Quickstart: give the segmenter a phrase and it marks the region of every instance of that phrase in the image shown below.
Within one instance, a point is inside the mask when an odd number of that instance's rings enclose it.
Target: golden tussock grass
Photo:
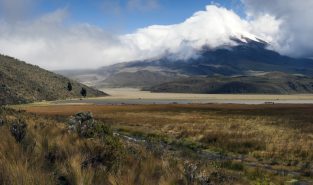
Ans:
[[[50,148],[54,146],[61,156],[66,156],[64,161],[57,162],[58,172],[77,184],[105,183],[101,177],[105,176],[106,184],[185,184],[189,182],[185,173],[184,158],[170,155],[164,158],[160,158],[141,146],[128,143],[123,143],[129,153],[124,157],[125,161],[124,166],[120,168],[118,173],[104,173],[100,170],[79,168],[81,162],[87,158],[99,141],[95,140],[83,140],[74,135],[64,132],[65,125],[64,120],[75,113],[82,111],[91,111],[96,118],[110,125],[113,129],[135,135],[145,136],[151,134],[165,141],[169,140],[193,147],[199,147],[204,150],[219,152],[238,156],[244,155],[248,161],[252,162],[272,165],[272,168],[292,170],[302,173],[309,178],[313,178],[309,171],[313,158],[313,105],[219,105],[210,104],[206,105],[134,105],[112,106],[86,105],[25,106],[16,108],[38,115],[36,120],[29,119],[28,122],[35,122],[42,131],[32,133],[39,143],[45,143],[47,139]],[[244,184],[248,181],[255,182],[260,175],[267,173],[254,169],[228,164],[229,171],[211,164],[204,169],[210,174],[218,169],[227,174],[231,174],[237,178],[233,183]],[[271,176],[270,179],[276,179],[276,182],[282,183],[291,177]],[[41,177],[51,177],[48,172],[43,171]],[[39,154],[48,149],[38,149]],[[43,148],[48,144],[41,144]]]
[[[163,135],[173,138],[183,138],[202,143],[209,148],[218,148],[226,151],[238,153],[249,154],[256,156],[272,158],[277,158],[285,160],[304,160],[308,161],[313,160],[313,105],[215,105],[135,105],[113,106],[84,105],[80,106],[57,106],[35,107],[26,107],[27,111],[45,115],[70,115],[81,110],[92,111],[97,118],[104,120],[112,125],[112,127],[127,130],[133,132],[138,132],[151,133]]]
[[[146,185],[195,184],[199,184],[199,181],[194,179],[189,182],[185,164],[186,159],[165,153],[159,155],[148,149],[142,145],[121,140],[112,136],[107,136],[104,138],[81,138],[77,134],[68,132],[65,118],[54,116],[50,117],[40,115],[14,111],[9,109],[0,109],[0,118],[4,120],[5,124],[0,127],[0,184],[9,185],[59,185],[63,184],[80,185]],[[19,144],[10,133],[10,125],[18,120],[17,119],[23,120],[27,123],[26,136]],[[213,173],[222,173],[221,170],[212,166],[206,167],[208,174]],[[245,180],[239,177],[230,181],[235,184],[246,184]],[[217,179],[222,185],[224,180]],[[222,172],[226,174],[232,175],[234,173]],[[91,162],[84,165],[91,158]],[[73,112],[67,112],[68,116]],[[202,167],[204,163],[197,165]]]

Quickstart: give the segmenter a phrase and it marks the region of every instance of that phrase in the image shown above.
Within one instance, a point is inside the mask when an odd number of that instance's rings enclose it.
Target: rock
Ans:
[[[12,135],[16,140],[16,142],[21,142],[24,138],[26,134],[26,130],[27,124],[20,120],[16,123],[13,123],[10,128],[10,131]]]
[[[80,112],[75,115],[75,119],[80,121],[81,123],[86,121],[93,120],[93,114],[90,112]]]
[[[87,137],[92,137],[93,135],[94,124],[94,120],[93,116],[91,112],[80,112],[76,114],[71,118],[70,119],[68,123],[69,123],[68,130],[77,132],[80,136]]]

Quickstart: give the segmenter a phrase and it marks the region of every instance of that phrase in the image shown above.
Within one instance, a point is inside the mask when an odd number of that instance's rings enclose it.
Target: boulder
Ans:
[[[90,112],[80,112],[78,113],[74,116],[77,121],[78,119],[81,123],[87,121],[93,120],[93,118],[94,118],[92,113]]]
[[[80,112],[71,117],[70,119],[68,123],[69,123],[68,130],[70,131],[74,131],[78,133],[78,135],[85,137],[90,137],[93,135],[94,123],[94,118],[91,112]]]

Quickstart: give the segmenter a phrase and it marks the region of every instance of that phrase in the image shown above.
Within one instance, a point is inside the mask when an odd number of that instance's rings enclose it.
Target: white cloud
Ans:
[[[313,25],[312,21],[313,13],[313,0],[262,0],[262,3],[258,0],[242,0],[245,5],[247,9],[247,12],[250,18],[257,19],[261,16],[263,16],[266,14],[271,16],[280,21],[279,33],[274,37],[273,42],[273,48],[283,54],[289,55],[297,57],[313,57],[313,42],[311,42],[313,39]],[[264,24],[264,26],[269,27],[272,25]]]
[[[81,24],[70,26],[66,26],[64,23],[64,19],[68,13],[66,9],[59,9],[36,20],[28,22],[20,22],[13,24],[9,24],[4,21],[0,21],[0,53],[12,56],[40,66],[48,69],[81,68],[88,68],[97,67],[127,60],[129,55],[120,43],[119,39],[115,36],[105,32],[100,28],[86,24]]]
[[[236,36],[236,38],[247,37],[253,39],[257,37],[269,41],[273,41],[272,36],[274,36],[278,30],[278,26],[279,22],[272,17],[267,15],[255,20],[249,22],[240,18],[237,14],[230,10],[215,5],[211,5],[206,7],[205,11],[196,12],[193,16],[182,23],[174,25],[164,26],[156,25],[141,29],[134,33],[120,37],[124,44],[132,48],[133,52],[137,52],[137,56],[144,58],[155,58],[169,52],[177,54],[179,58],[184,59],[191,57],[195,54],[193,51],[201,49],[203,46],[207,46],[211,48],[215,48],[224,45],[235,45],[231,38]],[[269,24],[271,25],[264,27],[264,24]],[[186,53],[187,49],[190,51]]]

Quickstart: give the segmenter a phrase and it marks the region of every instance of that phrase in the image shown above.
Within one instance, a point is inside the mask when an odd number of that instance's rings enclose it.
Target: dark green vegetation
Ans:
[[[272,72],[261,75],[255,76],[222,77],[197,77],[192,78],[192,77],[170,82],[145,88],[143,89],[146,90],[156,92],[167,92],[190,93],[199,93],[222,94],[239,94],[237,93],[246,94],[252,93],[265,94],[285,94],[308,93],[313,93],[313,78],[308,77],[299,75],[289,75],[284,73],[276,72]]]
[[[7,104],[13,104],[26,103],[35,101],[48,100],[53,100],[69,98],[80,97],[80,91],[83,86],[87,91],[89,96],[102,96],[107,95],[100,91],[93,89],[64,77],[42,69],[37,66],[30,65],[16,59],[6,56],[0,55],[0,105]],[[68,82],[70,81],[72,86],[72,90],[68,92]]]

